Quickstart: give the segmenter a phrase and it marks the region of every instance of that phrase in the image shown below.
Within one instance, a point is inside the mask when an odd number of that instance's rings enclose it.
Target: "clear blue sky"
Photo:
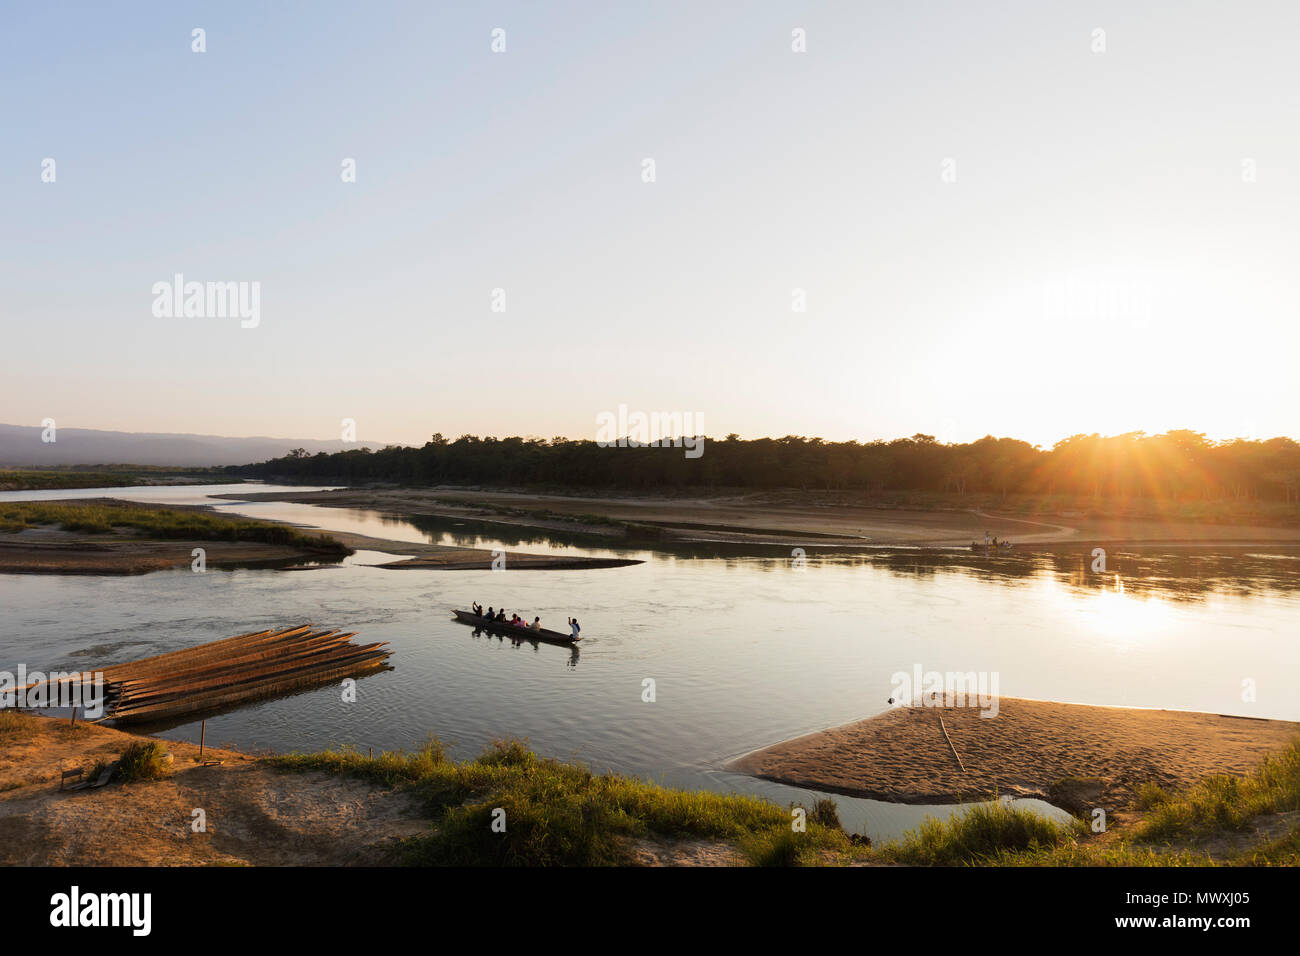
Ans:
[[[593,437],[598,412],[628,407],[699,413],[709,434],[801,434],[866,439],[926,432],[961,441],[991,432],[1046,443],[1075,432],[1192,427],[1215,436],[1300,434],[1295,367],[1300,338],[1295,257],[1300,244],[1300,84],[1294,49],[1300,18],[1296,3],[935,3],[465,3],[6,4],[0,16],[0,317],[0,422],[76,427],[337,438],[340,418],[356,418],[362,439],[422,442],[430,432]],[[154,317],[152,285],[179,272],[191,280],[261,282],[261,325],[242,330],[237,319]],[[192,28],[206,29],[207,53],[190,52]],[[356,159],[357,183],[340,182],[341,161]],[[791,289],[806,289],[807,312],[791,312]],[[807,53],[791,52],[793,28],[807,30]],[[506,53],[489,50],[494,27],[506,29]],[[495,287],[506,289],[507,312],[489,311]],[[640,181],[644,157],[656,160],[657,182]],[[56,160],[57,182],[40,181],[44,158]],[[1105,53],[1093,53],[1094,29],[1105,29]]]

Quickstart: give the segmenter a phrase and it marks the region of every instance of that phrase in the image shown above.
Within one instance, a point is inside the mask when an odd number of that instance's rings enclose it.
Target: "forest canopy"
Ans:
[[[851,490],[877,494],[904,491],[968,494],[1048,494],[1150,498],[1175,501],[1237,499],[1300,502],[1300,444],[1291,439],[1211,441],[1197,431],[1177,430],[1157,435],[1134,432],[1115,436],[1073,435],[1046,449],[1015,439],[988,436],[966,444],[944,444],[923,433],[890,441],[836,442],[798,436],[744,440],[733,434],[721,440],[705,439],[703,456],[688,460],[679,448],[602,447],[592,440],[462,436],[451,441],[436,433],[423,447],[395,446],[310,455],[300,448],[264,463],[228,467],[226,472],[246,477],[305,483],[392,483],[404,485],[536,485],[639,490],[702,488]]]

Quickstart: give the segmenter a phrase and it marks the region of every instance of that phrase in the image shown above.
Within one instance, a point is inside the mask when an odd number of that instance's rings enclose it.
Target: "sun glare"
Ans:
[[[1137,639],[1148,636],[1167,627],[1173,620],[1173,609],[1165,602],[1157,598],[1141,598],[1125,593],[1122,581],[1117,574],[1114,581],[1105,588],[1091,594],[1080,601],[1076,598],[1076,606],[1091,630],[1109,637]]]

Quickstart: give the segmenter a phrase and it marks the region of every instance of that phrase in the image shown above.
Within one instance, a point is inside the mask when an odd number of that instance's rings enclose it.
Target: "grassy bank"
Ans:
[[[105,471],[52,471],[30,470],[0,470],[0,491],[70,489],[109,487],[123,487],[141,485],[145,482],[133,473]]]
[[[128,465],[114,466],[75,467],[54,469],[0,469],[0,491],[76,489],[92,488],[127,487],[164,484],[216,482],[224,483],[239,482],[243,479],[227,477],[214,469],[204,468],[179,469],[172,467]]]
[[[635,841],[716,841],[733,849],[738,861],[756,865],[1120,866],[1245,865],[1300,865],[1300,821],[1288,815],[1300,809],[1300,740],[1272,758],[1246,779],[1211,777],[1176,795],[1146,787],[1147,808],[1141,817],[1109,832],[1093,833],[1087,813],[1065,825],[1002,802],[979,804],[949,820],[928,820],[899,841],[875,848],[864,846],[841,829],[833,801],[819,801],[806,809],[806,832],[792,828],[792,810],[755,797],[673,790],[616,775],[597,775],[580,766],[539,758],[518,741],[499,742],[473,761],[452,762],[435,739],[416,753],[386,753],[370,757],[348,750],[265,758],[280,769],[350,775],[387,787],[408,788],[417,793],[431,824],[428,832],[403,844],[404,861],[413,865],[620,865],[634,862]]]
[[[1140,790],[1141,817],[1116,832],[1093,834],[1087,814],[1066,825],[1055,824],[1031,813],[999,804],[983,804],[948,822],[928,821],[902,841],[879,849],[876,856],[885,861],[917,865],[1116,866],[1300,865],[1300,743],[1299,739],[1279,753],[1269,755],[1258,769],[1246,777],[1212,776],[1172,795],[1151,784]]]
[[[847,860],[857,851],[825,806],[809,808],[805,833],[792,830],[792,811],[758,798],[674,790],[616,775],[597,775],[580,766],[539,758],[518,741],[498,742],[473,761],[452,762],[433,739],[415,754],[385,753],[372,758],[348,750],[267,758],[274,766],[295,771],[316,770],[357,776],[381,785],[409,787],[418,793],[432,823],[428,834],[406,841],[403,858],[412,865],[619,865],[634,862],[636,840],[711,840],[731,845],[752,865],[812,864]]]
[[[1255,818],[1265,814],[1280,814],[1300,811],[1300,740],[1280,753],[1268,756],[1256,772],[1247,777],[1212,776],[1179,793],[1170,795],[1155,785],[1144,786],[1139,792],[1140,804],[1147,812],[1137,831],[1137,839],[1147,842],[1161,842],[1180,839],[1209,837],[1226,831],[1240,833],[1248,830]],[[1297,831],[1292,834],[1293,862],[1300,862],[1300,857],[1295,857]]]
[[[87,534],[110,534],[119,529],[125,529],[147,538],[185,540],[245,541],[294,547],[317,553],[345,556],[353,552],[329,535],[307,533],[286,525],[220,516],[205,511],[149,506],[107,505],[100,502],[47,504],[39,502],[0,503],[0,532],[16,533],[33,526],[55,526],[65,531]]]

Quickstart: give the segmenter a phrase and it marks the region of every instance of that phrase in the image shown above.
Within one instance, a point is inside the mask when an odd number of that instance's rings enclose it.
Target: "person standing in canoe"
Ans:
[[[576,641],[580,639],[580,627],[576,618],[569,618],[568,622],[571,629],[571,639]]]

